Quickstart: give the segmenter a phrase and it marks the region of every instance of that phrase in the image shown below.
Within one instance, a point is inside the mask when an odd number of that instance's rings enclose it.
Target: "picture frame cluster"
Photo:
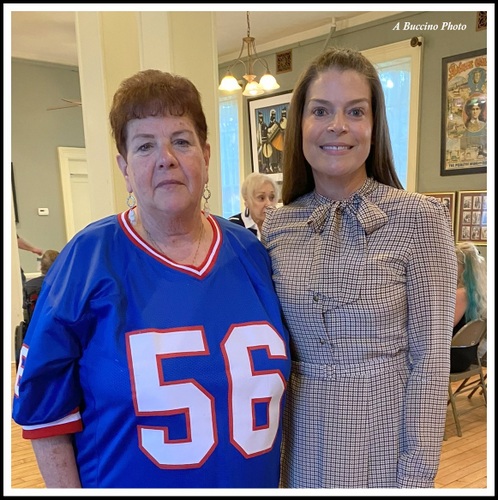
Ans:
[[[476,245],[487,245],[487,190],[474,190],[472,191],[426,192],[421,194],[433,197],[447,206],[450,214],[452,227],[456,243],[468,241]]]

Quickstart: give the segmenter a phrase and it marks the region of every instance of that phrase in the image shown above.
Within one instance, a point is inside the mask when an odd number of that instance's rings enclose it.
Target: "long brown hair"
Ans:
[[[379,76],[373,64],[359,52],[348,48],[330,48],[315,58],[301,75],[295,87],[289,108],[287,124],[284,141],[282,198],[283,204],[288,204],[302,195],[312,191],[315,185],[311,167],[304,155],[302,146],[303,138],[301,125],[303,116],[303,111],[309,86],[321,73],[333,69],[341,71],[352,70],[364,76],[367,80],[371,89],[373,117],[374,122],[371,149],[366,161],[367,176],[373,178],[382,183],[398,188],[403,188],[395,171],[390,138],[389,134],[384,95]]]

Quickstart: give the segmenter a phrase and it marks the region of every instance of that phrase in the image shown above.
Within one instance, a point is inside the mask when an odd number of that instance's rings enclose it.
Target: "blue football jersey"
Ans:
[[[289,340],[271,278],[271,265],[265,248],[248,230],[219,217],[208,217],[214,233],[209,253],[200,267],[179,265],[150,247],[131,226],[127,211],[90,224],[66,245],[48,272],[21,351],[13,405],[13,419],[22,426],[24,437],[33,439],[61,434],[73,434],[81,485],[87,488],[277,488],[279,480],[282,412],[290,366]]]

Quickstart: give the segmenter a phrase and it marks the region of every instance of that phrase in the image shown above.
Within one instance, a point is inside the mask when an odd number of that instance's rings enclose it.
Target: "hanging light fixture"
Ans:
[[[237,59],[228,68],[226,74],[219,85],[218,89],[224,91],[234,91],[242,89],[237,80],[233,75],[231,71],[234,66],[239,63],[243,64],[245,69],[245,73],[243,77],[247,82],[242,93],[245,96],[253,96],[260,95],[267,91],[278,89],[280,86],[270,72],[269,67],[265,59],[260,57],[257,53],[255,43],[255,38],[250,35],[250,23],[249,12],[246,12],[247,24],[247,36],[242,38],[242,44],[240,52]],[[265,72],[258,84],[254,70],[254,65],[257,61],[264,66]],[[245,61],[240,58],[246,48],[247,55]]]

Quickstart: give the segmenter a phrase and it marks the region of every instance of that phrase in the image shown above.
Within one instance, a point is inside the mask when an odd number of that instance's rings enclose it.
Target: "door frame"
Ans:
[[[73,205],[71,182],[70,162],[73,160],[85,162],[85,173],[87,173],[86,168],[86,148],[70,147],[57,147],[62,188],[64,211],[66,234],[67,241],[69,241],[75,233]]]

